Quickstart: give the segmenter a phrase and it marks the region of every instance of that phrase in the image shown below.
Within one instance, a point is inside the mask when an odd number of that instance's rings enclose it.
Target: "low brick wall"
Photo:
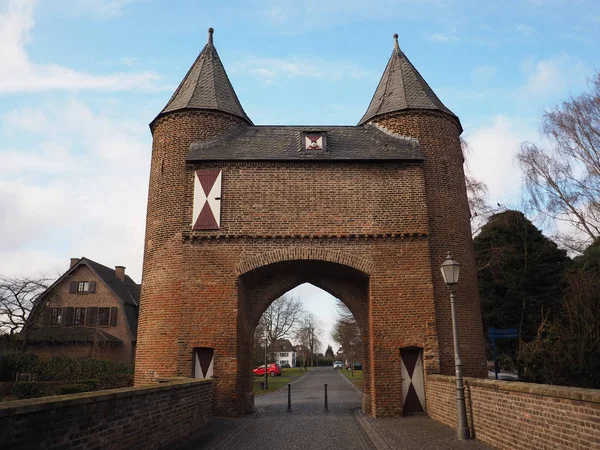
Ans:
[[[532,449],[583,449],[600,448],[600,390],[467,378],[465,381],[469,424],[477,439],[500,449],[528,450]],[[427,408],[430,417],[456,429],[456,391],[454,377],[438,375],[429,375],[426,382]]]
[[[139,449],[158,449],[168,447],[181,440],[186,436],[209,426],[212,414],[213,384],[211,380],[185,380],[150,386],[126,388],[0,403],[0,447],[14,449]]]

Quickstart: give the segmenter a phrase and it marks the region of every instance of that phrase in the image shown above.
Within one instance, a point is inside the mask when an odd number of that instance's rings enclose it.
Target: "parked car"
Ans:
[[[281,367],[277,364],[268,364],[267,367],[267,371],[268,375],[272,377],[281,375]],[[266,366],[262,365],[253,370],[254,375],[259,376],[263,375],[264,377],[265,371],[265,367]]]
[[[354,370],[362,370],[362,364],[359,362],[354,362]],[[351,364],[347,364],[346,366],[347,370],[351,370]]]
[[[291,367],[289,363],[288,362],[284,362],[280,364],[280,367],[283,368],[289,368]]]
[[[333,364],[333,369],[341,369],[343,368],[343,364],[342,361],[335,361]]]
[[[505,372],[499,372],[498,375],[498,380],[509,381],[519,381],[518,375],[516,374]],[[488,371],[488,378],[491,379],[495,379],[495,372],[493,371]]]

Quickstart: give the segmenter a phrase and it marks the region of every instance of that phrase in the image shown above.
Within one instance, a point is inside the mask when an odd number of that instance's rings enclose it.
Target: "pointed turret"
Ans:
[[[244,111],[227,75],[217,52],[213,44],[213,28],[208,29],[208,41],[171,98],[167,104],[150,125],[151,129],[159,118],[169,113],[181,110],[199,110],[218,111],[231,114],[240,118],[252,125],[251,121]]]
[[[401,50],[398,44],[398,35],[394,33],[394,50],[368,108],[366,112],[360,121],[359,125],[369,122],[373,118],[384,114],[406,110],[436,110],[451,115],[457,122],[462,131],[458,117],[443,104],[424,79]]]

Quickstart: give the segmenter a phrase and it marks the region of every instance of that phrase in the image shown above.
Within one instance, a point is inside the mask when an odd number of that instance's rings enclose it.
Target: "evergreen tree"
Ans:
[[[508,210],[491,216],[474,240],[477,263],[483,321],[486,332],[489,327],[502,328],[517,328],[519,333],[519,341],[530,342],[537,334],[537,329],[541,322],[559,309],[562,292],[562,279],[568,259],[564,250],[558,248],[554,242],[546,237],[519,211]],[[515,361],[517,347],[513,343],[498,341],[499,350]]]
[[[334,356],[334,353],[331,345],[328,345],[327,349],[325,353],[325,358],[333,360]]]

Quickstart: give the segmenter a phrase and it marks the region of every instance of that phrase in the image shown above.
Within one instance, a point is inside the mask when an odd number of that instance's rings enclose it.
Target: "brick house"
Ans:
[[[27,341],[27,350],[46,356],[58,356],[105,359],[128,364],[133,364],[135,356],[140,288],[125,272],[125,267],[117,266],[113,269],[86,258],[71,258],[70,268],[49,287],[38,299],[21,334],[21,338]]]
[[[462,267],[457,293],[458,324],[465,376],[487,377],[482,324],[460,138],[463,129],[457,116],[440,100],[395,41],[393,51],[366,112],[356,125],[340,126],[315,125],[309,126],[255,125],[243,109],[213,43],[213,30],[209,29],[209,39],[165,107],[150,124],[153,139],[147,213],[135,385],[156,383],[160,377],[201,376],[200,359],[215,377],[214,410],[218,415],[237,416],[251,409],[254,331],[262,314],[277,297],[303,283],[311,283],[343,301],[352,312],[360,328],[363,345],[363,410],[377,417],[395,416],[425,410],[424,387],[428,375],[454,373],[453,333],[449,295],[438,269],[449,251]]]

